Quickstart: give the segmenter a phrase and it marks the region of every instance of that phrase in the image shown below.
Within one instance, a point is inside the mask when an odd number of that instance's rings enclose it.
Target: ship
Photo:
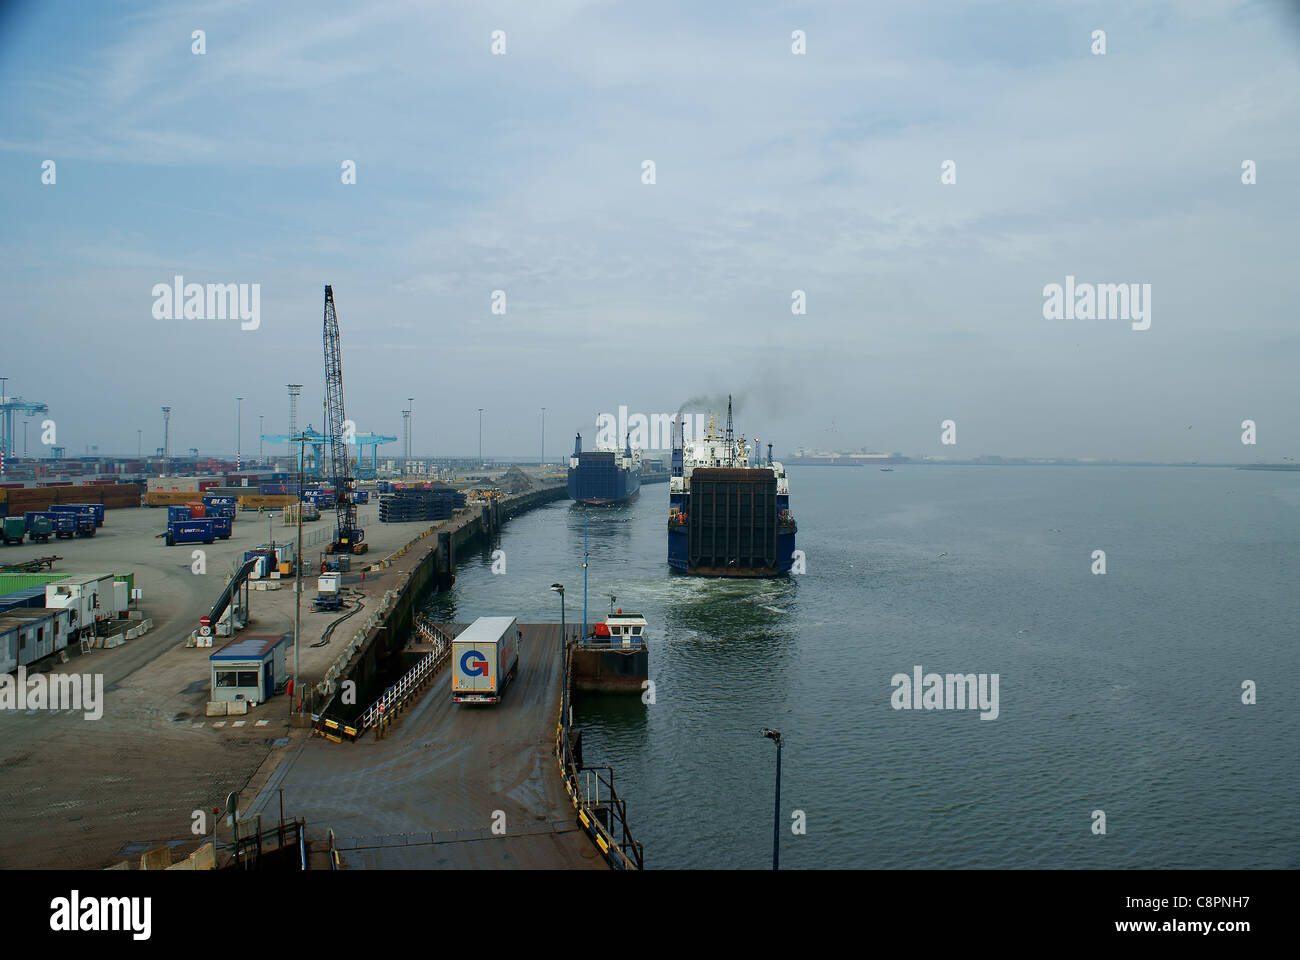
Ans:
[[[668,559],[671,569],[688,575],[742,578],[774,577],[788,573],[794,563],[797,526],[789,506],[789,484],[784,465],[772,459],[772,445],[768,443],[766,460],[761,459],[761,445],[755,440],[752,458],[746,438],[734,436],[731,400],[729,396],[726,433],[719,436],[711,416],[706,437],[685,442],[680,423],[674,423],[669,486]]]
[[[630,448],[630,434],[623,451],[598,449],[583,452],[580,432],[575,439],[574,452],[569,461],[567,484],[569,498],[583,504],[603,506],[624,502],[637,494],[641,483],[641,453]]]

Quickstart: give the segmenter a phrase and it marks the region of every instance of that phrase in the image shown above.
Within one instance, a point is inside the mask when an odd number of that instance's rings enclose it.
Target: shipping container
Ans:
[[[167,524],[166,544],[170,546],[180,543],[189,543],[202,542],[210,544],[215,541],[214,519],[197,519]]]
[[[70,539],[74,538],[77,530],[77,519],[76,514],[72,513],[63,512],[56,514],[55,527],[55,536],[59,539]]]
[[[185,505],[190,511],[190,515],[191,519],[201,519],[207,516],[206,507],[201,501],[187,501]]]
[[[518,665],[518,628],[516,619],[511,617],[480,617],[452,641],[452,653],[453,703],[498,703],[505,689],[516,674]]]
[[[43,609],[45,604],[45,584],[40,584],[13,591],[0,596],[0,615],[15,609],[30,608]]]
[[[53,505],[49,508],[51,512],[68,512],[78,514],[85,512],[91,513],[97,527],[103,525],[104,505],[97,503],[60,503]]]
[[[181,505],[183,506],[167,506],[167,517],[168,523],[181,522],[191,520],[190,507]]]
[[[233,528],[233,522],[231,517],[223,515],[210,518],[215,536],[220,539],[231,539]]]
[[[56,573],[44,572],[42,573],[6,573],[0,574],[0,596],[4,596],[17,591],[37,587],[43,588],[45,584],[62,580],[70,575],[66,573]]]

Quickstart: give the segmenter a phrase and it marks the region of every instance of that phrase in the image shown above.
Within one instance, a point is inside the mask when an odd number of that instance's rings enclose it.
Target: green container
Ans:
[[[26,530],[25,522],[23,517],[6,517],[0,520],[0,527],[3,531],[3,537],[7,539],[11,538],[20,540],[24,537]]]
[[[128,601],[131,596],[134,588],[134,573],[129,574],[114,574],[114,582],[127,582],[127,593]]]
[[[5,573],[0,575],[0,597],[17,591],[44,584],[61,581],[70,575],[66,573]]]

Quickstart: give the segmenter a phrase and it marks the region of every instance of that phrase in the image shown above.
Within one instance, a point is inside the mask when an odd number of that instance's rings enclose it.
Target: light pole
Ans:
[[[408,465],[413,453],[413,435],[411,431],[411,425],[413,418],[413,397],[408,397],[408,407],[407,412],[408,420],[407,449],[406,453]]]
[[[142,430],[138,428],[137,432],[138,436],[138,443],[137,460],[142,459]]]
[[[301,700],[302,695],[299,690],[299,643],[301,619],[300,610],[302,586],[302,509],[304,448],[308,437],[303,434],[292,438],[290,442],[299,442],[300,447],[297,501],[297,541],[295,553],[295,568],[296,572],[294,626],[294,662],[293,685],[294,695]],[[293,713],[293,696],[290,700],[291,717]]]
[[[237,397],[237,439],[236,462],[236,471],[240,470],[240,466],[242,442],[242,397]]]
[[[263,457],[263,443],[262,436],[264,432],[264,428],[263,423],[264,419],[264,415],[259,415],[259,465],[262,461]]]
[[[582,566],[584,574],[583,609],[583,625],[582,640],[585,645],[587,638],[587,616],[588,612],[587,601],[588,567],[588,557],[587,518],[584,513],[584,557]]]
[[[23,423],[24,431],[23,454],[24,458],[26,458],[28,454],[27,445],[27,427],[29,420],[24,418]]]
[[[561,667],[562,673],[561,680],[563,693],[562,704],[562,723],[564,735],[563,739],[565,756],[564,760],[567,766],[569,743],[569,717],[567,671],[567,633],[565,617],[564,586],[559,583],[553,583],[550,588],[553,591],[558,592],[561,598],[562,618],[561,641]]]
[[[478,408],[479,422],[479,455],[480,467],[483,463],[482,446],[482,418],[483,408]]]
[[[539,466],[544,465],[545,461],[545,447],[544,443],[545,437],[545,417],[546,407],[541,407],[541,462]]]
[[[781,815],[780,798],[781,772],[781,758],[783,742],[782,737],[779,731],[764,728],[762,732],[763,737],[773,740],[777,747],[776,783],[773,834],[773,870],[779,870],[779,832]]]

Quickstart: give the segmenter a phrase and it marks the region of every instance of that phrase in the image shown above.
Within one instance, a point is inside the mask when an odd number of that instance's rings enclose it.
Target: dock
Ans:
[[[453,705],[447,671],[438,673],[378,736],[376,730],[354,742],[334,743],[322,737],[313,737],[283,764],[247,813],[271,811],[280,788],[296,815],[333,833],[335,848],[345,869],[606,869],[606,860],[580,822],[554,750],[562,694],[558,624],[523,624],[518,673],[498,705],[487,707]],[[452,636],[467,625],[443,625]]]

